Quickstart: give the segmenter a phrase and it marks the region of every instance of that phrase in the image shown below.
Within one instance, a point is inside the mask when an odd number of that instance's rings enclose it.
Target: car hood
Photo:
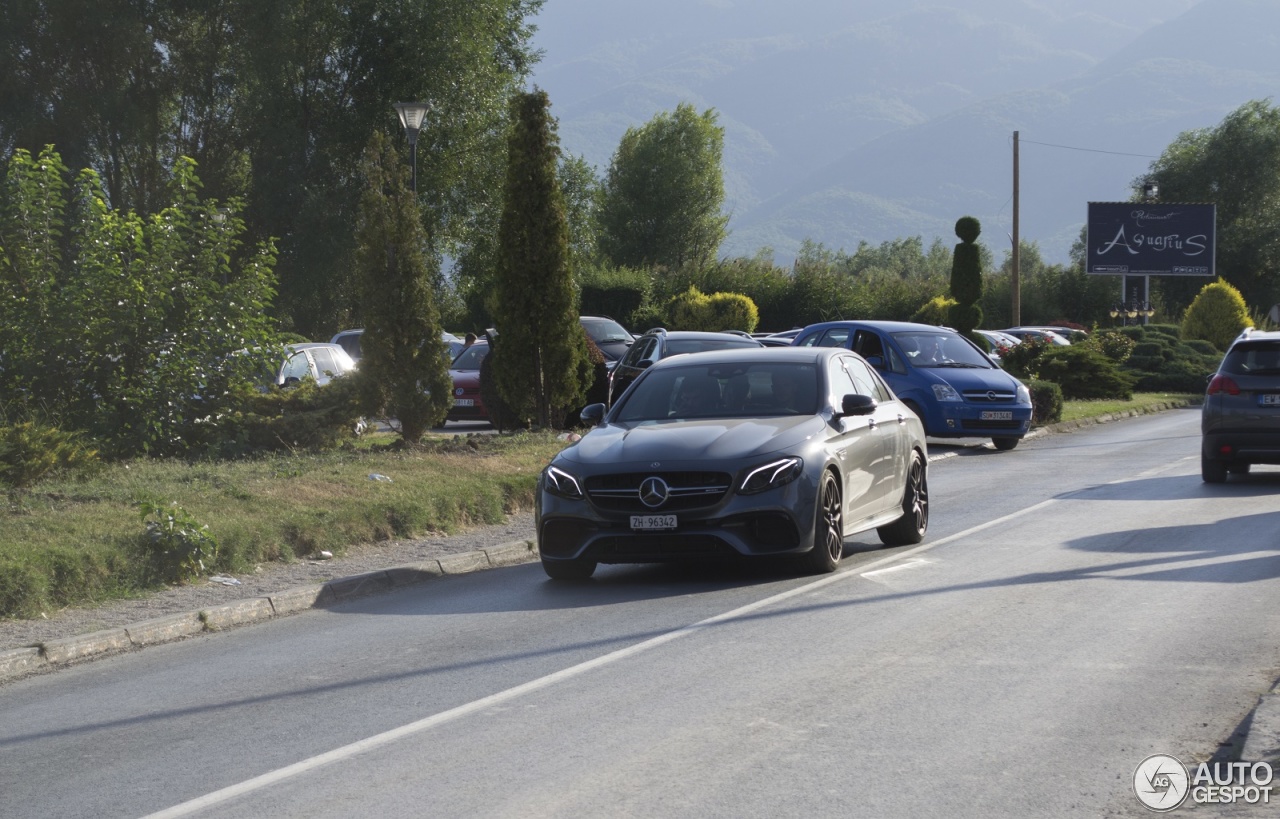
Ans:
[[[789,416],[769,418],[717,419],[686,421],[677,420],[604,425],[593,429],[577,443],[562,452],[561,457],[578,462],[607,462],[611,463],[673,461],[745,458],[795,446],[820,432],[827,422],[819,416]]]
[[[1001,369],[939,368],[918,368],[918,372],[927,378],[948,384],[960,392],[993,390],[1016,391],[1019,382],[1012,376]]]

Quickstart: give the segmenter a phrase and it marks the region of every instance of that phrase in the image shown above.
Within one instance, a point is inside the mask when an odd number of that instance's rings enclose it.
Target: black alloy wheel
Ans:
[[[920,543],[923,539],[928,527],[929,517],[929,503],[927,483],[927,467],[920,452],[913,450],[902,502],[902,515],[896,522],[877,528],[877,533],[884,544],[891,546],[909,545]]]
[[[843,523],[841,489],[836,477],[829,471],[824,471],[818,495],[818,504],[813,547],[807,556],[807,568],[814,573],[829,573],[834,571],[838,566],[843,554]]]

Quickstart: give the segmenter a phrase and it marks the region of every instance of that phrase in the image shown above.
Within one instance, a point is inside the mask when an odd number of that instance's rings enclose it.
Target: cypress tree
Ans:
[[[452,389],[434,285],[440,261],[427,250],[430,244],[420,221],[416,198],[407,185],[408,164],[383,133],[376,131],[364,154],[362,167],[365,183],[357,219],[357,264],[364,296],[365,330],[361,340],[362,355],[359,374],[367,411],[376,414],[385,413],[398,419],[402,441],[417,443],[429,428],[442,424],[452,403]]]
[[[513,97],[504,203],[500,222],[495,283],[491,308],[499,335],[491,354],[490,370],[499,394],[517,415],[545,428],[561,424],[569,410],[582,406],[592,373],[585,333],[578,321],[578,299],[573,280],[567,219],[556,167],[560,156],[555,120],[550,115],[548,94],[537,89]]]

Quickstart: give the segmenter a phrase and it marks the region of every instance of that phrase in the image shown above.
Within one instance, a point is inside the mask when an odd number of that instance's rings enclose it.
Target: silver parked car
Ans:
[[[1280,464],[1280,332],[1260,332],[1247,330],[1230,345],[1216,373],[1211,377],[1202,408],[1202,431],[1201,464],[1203,482],[1222,483],[1229,473],[1247,474],[1252,464]]]
[[[320,385],[325,385],[333,379],[354,371],[357,365],[340,345],[329,343],[296,343],[285,346],[285,355],[276,375],[276,385],[287,386],[298,383],[307,378],[313,379]]]
[[[559,453],[540,475],[536,497],[536,531],[543,568],[552,579],[588,578],[599,563],[637,563],[794,555],[814,572],[833,572],[841,559],[845,537],[875,529],[885,544],[907,544],[922,541],[928,525],[927,454],[923,425],[864,359],[851,351],[832,348],[765,349],[757,347],[672,356],[653,362],[607,412],[601,403],[583,409],[584,421],[599,423],[580,440]]]

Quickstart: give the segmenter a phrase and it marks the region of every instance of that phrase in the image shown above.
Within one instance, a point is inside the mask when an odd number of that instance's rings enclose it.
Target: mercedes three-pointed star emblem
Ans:
[[[639,489],[639,496],[642,503],[649,508],[657,508],[663,505],[669,498],[669,486],[664,480],[658,477],[649,477],[642,482]]]

